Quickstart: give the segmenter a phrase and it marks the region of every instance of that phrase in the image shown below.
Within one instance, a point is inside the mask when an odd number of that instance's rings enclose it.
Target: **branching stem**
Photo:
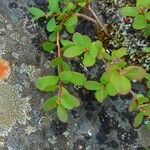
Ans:
[[[91,12],[93,16],[96,20],[97,22],[101,27],[107,36],[109,36],[109,35],[105,26],[102,22],[98,17],[94,11],[89,4],[88,8],[90,12]]]

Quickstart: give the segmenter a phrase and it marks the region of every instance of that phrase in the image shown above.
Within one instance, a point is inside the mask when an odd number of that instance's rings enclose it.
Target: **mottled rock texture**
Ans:
[[[131,95],[110,97],[106,100],[105,105],[101,106],[95,99],[93,93],[87,92],[86,94],[83,89],[70,88],[71,91],[78,96],[82,104],[80,108],[70,112],[70,118],[68,123],[61,123],[57,118],[55,111],[48,113],[43,112],[42,107],[42,103],[46,98],[51,96],[51,94],[42,93],[35,88],[35,81],[39,76],[51,74],[55,73],[55,69],[48,66],[48,62],[52,59],[54,54],[48,54],[42,51],[41,44],[46,39],[46,35],[42,26],[43,22],[40,22],[40,26],[33,22],[28,12],[28,8],[33,5],[44,8],[47,2],[46,0],[0,0],[0,57],[10,62],[11,72],[8,78],[0,82],[0,150],[122,150],[135,150],[147,148],[150,144],[150,132],[143,126],[138,129],[132,128],[133,114],[128,113],[127,108],[131,100]],[[127,3],[119,0],[99,0],[97,4],[96,1],[93,6],[98,14],[102,14],[105,22],[111,26],[112,37],[109,41],[105,41],[109,51],[112,48],[117,48],[121,46],[125,46],[129,49],[129,53],[136,53],[140,48],[144,47],[144,43],[148,41],[146,38],[141,40],[140,35],[134,31],[128,31],[132,27],[129,25],[125,25],[122,18],[119,14],[119,8]],[[103,63],[99,62],[93,67],[86,69],[80,64],[79,60],[71,60],[74,69],[86,73],[87,77],[91,79],[99,79],[99,75],[103,72]],[[81,20],[80,24],[77,27],[76,31],[89,35],[92,39],[99,38],[103,38],[95,34],[94,27],[91,23]],[[118,45],[114,44],[117,42],[112,38],[119,39],[117,35],[123,36],[123,42]],[[143,93],[144,86],[136,83],[135,89]],[[137,35],[134,37],[130,35]]]

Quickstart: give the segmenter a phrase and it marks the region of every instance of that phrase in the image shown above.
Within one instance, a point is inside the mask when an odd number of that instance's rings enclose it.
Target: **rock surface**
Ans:
[[[116,96],[107,99],[105,105],[102,107],[95,99],[93,93],[84,93],[82,89],[78,89],[70,88],[78,96],[82,103],[80,108],[70,112],[70,118],[68,123],[61,123],[57,118],[55,111],[48,113],[43,112],[42,108],[42,104],[45,99],[51,96],[51,94],[46,94],[38,91],[35,87],[35,81],[39,76],[51,74],[55,73],[55,69],[48,66],[48,63],[53,54],[48,54],[43,52],[40,45],[45,38],[46,40],[46,35],[41,27],[40,27],[31,20],[31,17],[28,12],[28,8],[32,5],[38,5],[42,7],[46,6],[46,0],[0,0],[0,57],[8,61],[11,66],[11,73],[8,79],[0,82],[0,150],[122,150],[139,150],[144,149],[150,146],[150,131],[143,126],[137,129],[132,128],[133,114],[128,113],[127,108],[131,100],[131,96]],[[99,13],[101,9],[101,13],[109,19],[105,22],[116,27],[115,22],[120,26],[120,32],[125,30],[124,41],[123,46],[129,47],[129,53],[132,53],[138,45],[131,44],[131,48],[130,49],[127,41],[133,37],[127,35],[129,27],[121,24],[122,18],[118,14],[121,1],[117,0],[113,1],[109,0],[105,1],[101,0],[99,4],[93,5]],[[100,62],[88,70],[89,71],[83,69],[82,65],[73,60],[71,63],[76,70],[81,70],[82,68],[90,79],[98,79],[101,73],[100,70],[103,70],[103,64]],[[80,23],[76,30],[95,38],[92,31],[93,27],[90,23],[84,22],[84,27]],[[134,86],[143,93],[144,86],[137,84]],[[145,41],[141,42],[138,34],[136,38],[140,44]],[[104,12],[106,6],[108,6],[107,11]],[[111,39],[112,43],[111,46],[115,45]],[[112,23],[112,13],[114,18]]]

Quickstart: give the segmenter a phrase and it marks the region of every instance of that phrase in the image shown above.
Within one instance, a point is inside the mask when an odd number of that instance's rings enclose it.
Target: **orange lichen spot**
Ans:
[[[10,66],[9,62],[3,59],[0,59],[0,80],[4,80],[5,79],[9,76],[10,72]]]

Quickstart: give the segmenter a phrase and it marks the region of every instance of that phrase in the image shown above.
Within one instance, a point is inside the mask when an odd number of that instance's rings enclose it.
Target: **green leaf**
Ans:
[[[62,66],[63,66],[63,70],[66,71],[71,71],[71,66],[67,63],[63,61]]]
[[[132,7],[129,6],[121,8],[120,12],[122,16],[127,16],[136,17],[134,16],[138,15],[139,12],[138,11],[136,7]]]
[[[150,80],[150,74],[148,73],[146,73],[145,78],[148,80]]]
[[[113,96],[114,96],[118,93],[117,92],[114,85],[112,83],[108,83],[106,86],[106,90],[108,94],[108,95]]]
[[[69,47],[69,48],[65,50],[64,55],[66,57],[70,58],[78,56],[82,54],[83,52],[83,51],[82,47],[76,46],[72,46],[74,47]]]
[[[137,0],[136,6],[139,10],[140,9],[144,7],[144,9],[148,9],[150,6],[150,1],[148,0]]]
[[[87,53],[84,54],[84,57],[83,62],[84,66],[89,67],[94,65],[96,61],[96,57],[95,59],[91,54],[87,52]]]
[[[57,96],[53,96],[55,97],[52,97],[47,100],[43,103],[43,110],[46,111],[46,112],[51,110],[57,107],[57,101],[58,97]]]
[[[110,78],[111,80],[111,82],[114,86],[118,94],[125,95],[131,90],[131,84],[129,80],[129,78],[128,80],[125,76],[118,74],[120,73],[113,73]]]
[[[150,81],[146,81],[148,82],[146,84],[149,89],[150,89]]]
[[[57,108],[57,113],[59,120],[63,122],[67,122],[68,120],[68,115],[67,110],[63,107],[59,105]]]
[[[62,64],[63,60],[61,57],[57,57],[51,61],[51,65],[53,66],[57,66],[61,64]]]
[[[50,32],[54,31],[55,27],[56,27],[56,23],[55,18],[52,18],[52,20],[51,18],[47,24],[47,30]]]
[[[130,66],[128,67],[127,67],[123,69],[125,73],[124,74],[126,77],[132,80],[140,80],[144,78],[146,74],[146,71],[142,68],[138,66]]]
[[[61,44],[65,47],[68,46],[66,47],[72,46],[75,44],[71,41],[67,40],[61,40]]]
[[[146,18],[142,15],[137,15],[134,19],[134,21],[132,25],[134,29],[144,29],[146,27],[147,23]]]
[[[144,52],[149,53],[150,53],[150,47],[146,47],[144,50]]]
[[[54,50],[56,45],[54,43],[47,41],[42,44],[44,45],[42,45],[44,50],[48,52],[50,52]]]
[[[150,22],[150,11],[148,11],[145,16],[147,20],[149,20]]]
[[[49,9],[52,13],[57,12],[59,12],[59,8],[58,3],[59,0],[48,0],[49,4],[48,9],[49,7]]]
[[[66,95],[61,96],[61,103],[63,107],[69,110],[73,109],[75,107],[79,107],[80,105],[80,104],[79,100],[75,97],[69,94],[64,94]]]
[[[102,89],[95,92],[95,96],[98,101],[102,103],[104,100],[108,95],[105,89],[103,87]]]
[[[35,20],[40,19],[40,18],[45,16],[45,12],[40,9],[36,7],[31,7],[29,10],[29,12],[33,15],[34,15],[33,19]]]
[[[85,88],[89,90],[98,90],[102,89],[102,86],[99,82],[95,81],[86,81],[84,85]]]
[[[150,122],[149,120],[146,124],[146,126],[149,130],[150,128]],[[148,150],[150,149],[145,149]]]
[[[150,116],[150,105],[145,105],[147,106],[143,106],[141,111],[142,111],[145,116]]]
[[[139,127],[143,120],[144,116],[142,112],[139,112],[135,118],[133,126],[136,128]]]
[[[90,48],[92,43],[90,38],[88,36],[82,35],[81,34],[77,32],[78,33],[74,33],[73,38],[74,43],[79,46],[85,49],[89,49]]]
[[[89,52],[91,56],[92,54],[93,58],[96,58],[98,54],[98,52],[100,52],[103,48],[102,42],[100,41],[95,41],[97,42],[93,42],[92,44]]]
[[[61,31],[62,30],[62,26],[60,25],[56,25],[54,29],[54,32],[57,33]]]
[[[75,6],[72,2],[68,2],[70,3],[63,9],[62,13],[68,12],[75,8]]]
[[[60,80],[64,82],[68,81],[75,85],[84,85],[85,81],[86,83],[86,79],[85,75],[77,72],[71,71],[64,71],[60,73],[59,76]]]
[[[150,35],[150,26],[147,25],[144,29],[144,34],[149,35]]]
[[[72,34],[75,32],[75,26],[66,26],[67,33],[68,32]]]
[[[129,112],[135,111],[138,107],[138,105],[136,101],[137,100],[133,100],[129,106],[128,108]]]
[[[113,59],[117,59],[122,58],[125,54],[126,56],[127,50],[125,48],[121,48],[118,50],[114,50],[112,53],[112,57]]]
[[[78,21],[77,15],[72,15],[64,24],[65,26],[69,26],[70,27],[76,25]]]
[[[45,77],[41,77],[37,80],[36,85],[36,86],[39,90],[48,92],[49,91],[55,91],[53,90],[57,89],[57,87],[58,77],[56,76],[43,76]]]
[[[56,33],[54,32],[49,36],[49,40],[52,42],[55,42],[56,40]]]

